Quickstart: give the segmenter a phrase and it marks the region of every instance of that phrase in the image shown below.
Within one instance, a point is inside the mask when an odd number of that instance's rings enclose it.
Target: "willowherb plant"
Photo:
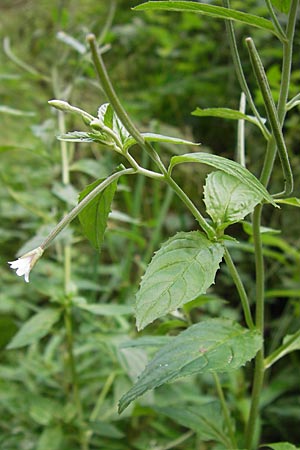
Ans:
[[[266,142],[266,149],[261,151],[262,165],[260,179],[256,178],[244,165],[244,133],[240,133],[238,153],[239,162],[212,154],[199,151],[172,157],[167,168],[151,143],[170,142],[174,144],[197,145],[188,141],[152,133],[140,133],[122,106],[111,83],[93,34],[87,37],[96,71],[109,103],[101,105],[96,117],[64,101],[52,100],[48,103],[58,110],[79,115],[89,128],[87,132],[75,131],[59,135],[60,141],[79,142],[97,142],[116,152],[123,157],[123,163],[108,178],[95,181],[81,193],[76,207],[60,221],[38,249],[9,264],[27,280],[32,266],[54,239],[74,218],[78,216],[85,234],[95,248],[100,250],[111,205],[119,178],[125,175],[141,175],[166,183],[175,192],[198,222],[199,230],[178,233],[167,240],[154,255],[144,274],[136,298],[135,312],[137,328],[141,330],[157,319],[180,308],[204,294],[214,282],[220,263],[224,259],[238,292],[244,315],[244,325],[220,317],[201,321],[190,326],[176,336],[170,336],[151,360],[132,387],[119,401],[120,414],[133,401],[149,390],[180,378],[198,374],[213,373],[220,404],[209,404],[198,408],[179,405],[164,413],[186,426],[197,418],[199,422],[197,430],[204,440],[218,442],[222,449],[255,449],[260,442],[257,427],[260,411],[260,400],[266,371],[279,359],[300,346],[300,331],[287,336],[283,343],[266,356],[264,349],[264,336],[265,270],[262,239],[262,209],[268,204],[276,208],[283,204],[299,207],[299,199],[289,197],[293,191],[293,175],[282,130],[286,112],[299,103],[299,96],[289,100],[289,85],[291,72],[293,41],[299,0],[265,0],[271,20],[232,9],[228,0],[223,0],[223,6],[186,1],[151,1],[138,6],[136,10],[158,10],[190,12],[226,20],[227,33],[236,72],[242,94],[252,112],[248,115],[243,106],[239,111],[226,108],[196,109],[193,114],[200,117],[209,116],[238,120],[242,131],[245,120],[257,126]],[[246,43],[252,68],[263,99],[267,120],[260,116],[250,91],[239,55],[234,30],[235,21],[273,33],[283,45],[283,59],[279,100],[275,106],[263,64],[252,38],[248,37]],[[248,214],[252,214],[251,225],[254,244],[256,277],[255,316],[251,310],[248,295],[230,253],[228,242],[235,238],[224,234],[229,225],[243,221]],[[255,357],[250,408],[245,423],[245,430],[237,430],[225,399],[218,374],[237,370]],[[173,178],[174,167],[185,163],[205,164],[215,169],[207,177],[204,189],[204,202],[209,218],[205,218]],[[283,192],[271,194],[268,189],[277,153],[282,167]],[[131,148],[136,145],[148,154],[155,164],[156,170],[150,170],[140,165],[132,155]],[[287,15],[286,30],[281,26],[274,8]],[[276,443],[268,446],[278,450],[295,448],[292,444]],[[22,328],[9,345],[14,348],[22,335]],[[34,261],[27,259],[34,255]]]

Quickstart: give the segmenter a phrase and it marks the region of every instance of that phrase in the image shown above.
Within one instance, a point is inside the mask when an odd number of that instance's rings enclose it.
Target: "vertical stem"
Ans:
[[[261,221],[262,205],[257,205],[253,214],[253,234],[255,253],[256,277],[256,326],[263,340],[264,335],[264,298],[265,282],[264,263],[260,230]],[[251,404],[249,417],[246,429],[245,441],[247,449],[251,450],[253,447],[253,441],[257,419],[259,412],[259,408],[260,396],[264,378],[264,346],[263,344],[256,356],[255,363],[253,386],[251,398]]]
[[[61,156],[62,162],[62,182],[64,185],[68,185],[70,183],[69,166],[68,152],[67,143],[66,141],[60,141]],[[58,123],[59,133],[61,134],[65,134],[66,132],[64,114],[62,111],[58,111]]]
[[[236,73],[237,78],[239,82],[240,86],[246,97],[249,105],[253,113],[259,122],[260,123],[260,127],[266,139],[269,139],[270,134],[267,128],[264,124],[256,107],[249,88],[245,77],[237,46],[233,24],[231,20],[226,20],[225,23],[230,45],[231,53]],[[230,8],[230,0],[223,0],[223,4],[225,8]]]
[[[228,268],[232,278],[235,284],[240,297],[246,323],[249,329],[255,328],[252,317],[250,309],[249,302],[245,289],[238,272],[234,264],[230,254],[227,248],[225,247],[224,259]]]

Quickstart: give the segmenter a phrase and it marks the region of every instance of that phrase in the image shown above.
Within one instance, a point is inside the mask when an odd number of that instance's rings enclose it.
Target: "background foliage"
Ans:
[[[220,316],[239,319],[239,308],[235,290],[223,265],[218,276],[217,288],[185,306],[183,315],[169,315],[138,335],[158,338],[140,347],[129,343],[137,336],[132,314],[133,298],[146,265],[159,244],[177,231],[196,229],[195,221],[168,189],[155,182],[145,183],[144,179],[122,179],[119,184],[100,256],[84,237],[78,220],[60,236],[38,264],[27,286],[10,272],[6,262],[32,248],[76,202],[78,193],[95,179],[106,176],[119,161],[115,155],[94,144],[75,144],[70,147],[70,179],[67,184],[62,176],[60,145],[55,136],[65,129],[85,129],[75,116],[59,117],[46,102],[52,98],[64,98],[93,114],[106,99],[98,85],[85,42],[86,33],[92,31],[99,37],[110,74],[125,106],[142,131],[160,132],[200,142],[205,151],[233,158],[236,144],[236,122],[214,118],[199,118],[190,114],[197,108],[224,106],[238,109],[240,91],[232,65],[223,22],[204,19],[192,14],[142,13],[130,11],[139,1],[117,1],[115,12],[109,2],[58,0],[53,1],[3,0],[0,7],[0,30],[4,44],[0,56],[1,133],[0,138],[1,211],[0,320],[0,441],[1,449],[80,449],[88,421],[90,449],[123,449],[219,449],[209,426],[204,435],[197,434],[197,423],[206,412],[209,421],[219,416],[211,375],[196,376],[158,388],[119,416],[117,412],[117,402],[143,368],[149,358],[168,334],[174,335],[202,317]],[[283,215],[270,208],[267,225],[275,231],[264,235],[268,268],[267,349],[274,349],[284,334],[298,330],[300,320],[299,299],[300,291],[299,212],[282,205]],[[299,422],[298,354],[294,353],[275,365],[263,394],[264,442],[287,440],[300,445]],[[260,47],[275,99],[278,91],[281,50],[274,38],[258,30],[252,31],[256,44]],[[233,225],[242,245],[231,247],[246,286],[253,298],[253,271],[251,229]],[[237,409],[236,422],[243,424],[249,404],[247,380],[242,372],[223,375],[228,399]],[[292,163],[295,170],[296,194],[299,198],[299,108],[288,115],[285,134],[289,148],[294,151]],[[205,171],[187,165],[176,173],[184,190],[201,201]],[[262,141],[255,128],[251,124],[247,128],[247,164],[255,174],[259,168]],[[34,337],[25,336],[9,351],[5,347],[24,321],[39,314]],[[252,88],[256,89],[243,41],[249,31],[245,26],[237,26],[237,35],[243,60]],[[298,32],[295,43],[294,71],[291,86],[291,96],[297,94],[300,40]],[[162,158],[168,161],[171,155],[186,152],[186,148],[169,144],[159,147]],[[249,0],[246,10],[258,15],[266,14],[263,0]],[[66,280],[65,247],[69,242],[72,255],[72,276]],[[175,407],[178,401],[192,405],[189,421]],[[58,305],[69,313],[54,317],[51,307]],[[74,384],[70,345],[77,365],[77,376]],[[244,1],[232,1],[233,5],[243,10]],[[151,166],[145,155],[140,155],[136,158]],[[67,317],[72,317],[72,343]],[[274,173],[274,190],[281,175]]]

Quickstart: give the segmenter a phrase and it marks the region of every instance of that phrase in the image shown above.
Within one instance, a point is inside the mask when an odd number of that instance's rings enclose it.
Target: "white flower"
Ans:
[[[8,263],[12,269],[16,270],[16,274],[19,276],[24,276],[25,281],[29,283],[29,274],[32,268],[33,268],[37,261],[42,255],[44,250],[40,247],[37,247],[37,248],[27,253],[16,260]]]

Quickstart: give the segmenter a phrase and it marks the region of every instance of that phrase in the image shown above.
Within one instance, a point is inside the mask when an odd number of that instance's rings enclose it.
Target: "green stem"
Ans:
[[[116,11],[117,2],[115,0],[111,0],[109,3],[109,10],[107,16],[106,21],[104,25],[101,29],[101,32],[98,38],[99,45],[100,44],[102,44],[108,32],[111,28],[113,21],[114,16]]]
[[[192,214],[198,222],[200,226],[205,232],[210,240],[214,240],[216,236],[216,233],[214,229],[209,225],[196,207],[190,199],[185,193],[169,175],[167,174],[165,178],[166,183],[174,190],[177,195],[183,202],[188,208]]]
[[[269,11],[270,15],[278,34],[278,38],[280,35],[280,38],[282,42],[286,41],[287,37],[284,32],[279,22],[275,13],[272,5],[271,0],[265,0],[267,7]]]
[[[67,143],[66,141],[60,141],[61,154],[62,162],[62,182],[64,185],[68,185],[70,183],[69,166],[68,152]],[[64,134],[66,133],[66,129],[65,124],[64,115],[62,111],[58,111],[58,124],[59,132],[60,134]]]
[[[285,116],[291,69],[293,41],[297,9],[299,0],[292,0],[289,14],[286,34],[287,40],[283,45],[283,62],[281,82],[280,95],[277,109],[280,128],[282,126]],[[253,216],[253,234],[255,250],[256,274],[256,325],[260,332],[263,339],[264,325],[264,266],[260,230],[262,205],[258,205],[255,209]],[[246,448],[251,449],[253,445],[253,440],[259,408],[259,401],[264,379],[264,346],[258,353],[255,360],[255,368],[250,412],[246,430]],[[268,143],[266,155],[260,180],[266,187],[268,185],[272,172],[277,149],[275,137],[272,136]]]
[[[248,297],[238,272],[234,264],[230,254],[227,248],[225,248],[224,258],[229,271],[239,294],[243,310],[246,323],[249,329],[254,329],[255,327],[252,317],[250,309]]]
[[[110,176],[105,180],[101,183],[94,189],[75,207],[58,223],[47,237],[40,246],[44,251],[50,244],[65,227],[80,213],[83,208],[101,192],[113,182],[123,175],[135,174],[137,172],[132,168],[128,168],[115,173]]]
[[[105,93],[113,108],[126,129],[136,141],[138,145],[148,153],[159,169],[164,177],[165,181],[176,193],[189,209],[196,219],[201,227],[206,233],[210,240],[215,238],[215,231],[206,221],[196,207],[188,197],[171,177],[167,171],[159,156],[150,143],[145,141],[143,137],[130,118],[120,102],[111,82],[102,58],[98,51],[95,36],[92,34],[88,34],[87,39],[90,46],[93,60],[100,82]],[[147,170],[139,167],[138,168],[138,172],[146,171],[144,174],[147,176]]]
[[[282,127],[286,113],[286,107],[288,95],[290,80],[292,63],[293,45],[298,4],[300,0],[292,0],[286,29],[287,40],[283,44],[283,56],[281,80],[279,98],[277,108],[280,126]],[[275,140],[273,137],[268,144],[265,161],[261,175],[261,182],[266,186],[268,185],[274,164],[277,149]]]
[[[253,234],[255,253],[256,279],[256,317],[255,324],[263,340],[264,334],[264,302],[265,280],[265,273],[260,230],[262,208],[261,204],[255,207],[253,215]],[[264,345],[256,355],[255,364],[253,386],[251,398],[251,404],[249,417],[246,429],[245,441],[246,443],[246,448],[250,450],[253,448],[253,439],[255,435],[255,431],[257,420],[259,413],[259,403],[264,377]]]
[[[279,121],[282,127],[285,118],[286,110],[286,106],[290,84],[293,51],[293,47],[295,28],[297,16],[297,11],[299,0],[292,0],[291,3],[286,30],[286,35],[287,39],[283,45],[283,60],[282,67],[281,82],[278,105],[278,115]]]
[[[244,74],[243,69],[239,55],[238,49],[235,36],[234,27],[232,21],[225,20],[225,23],[228,36],[234,65],[237,77],[241,88],[245,95],[246,95],[247,101],[253,113],[257,119],[260,125],[260,129],[261,129],[267,141],[270,137],[270,133],[269,131],[263,122],[254,102],[249,88]],[[223,4],[226,8],[230,9],[230,4],[229,0],[223,0]]]
[[[289,195],[293,190],[293,176],[289,161],[289,157],[282,132],[282,128],[272,95],[268,81],[265,73],[264,68],[252,38],[247,38],[246,42],[249,52],[251,62],[256,79],[263,97],[266,111],[272,130],[272,136],[274,137],[278,151],[284,176],[284,192],[279,195]]]
[[[108,74],[101,55],[98,51],[95,35],[90,34],[86,37],[90,47],[95,68],[103,89],[109,101],[113,107],[117,115],[127,130],[136,141],[138,145],[147,151],[163,174],[167,171],[163,164],[158,155],[149,143],[145,142],[145,141],[136,127],[121,104],[109,78]]]
[[[236,441],[234,432],[230,415],[229,409],[228,409],[223,390],[220,381],[219,377],[217,373],[213,372],[213,375],[217,391],[220,401],[222,408],[225,421],[228,429],[228,433],[231,443],[232,448],[236,448],[238,447]]]

